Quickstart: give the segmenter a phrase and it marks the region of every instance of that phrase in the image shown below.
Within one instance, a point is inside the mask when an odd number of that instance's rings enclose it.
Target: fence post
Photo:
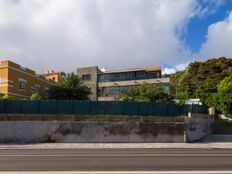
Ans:
[[[123,102],[121,106],[121,115],[124,115],[124,112],[125,108],[124,110],[125,104],[125,102]]]
[[[169,107],[169,103],[167,103],[167,116],[170,116]]]
[[[41,113],[40,112],[40,100],[37,100],[37,114]]]
[[[141,102],[138,102],[137,107],[138,107],[137,110],[137,115],[140,115],[140,108]]]
[[[2,111],[4,114],[6,110],[5,107],[6,107],[5,104],[5,100],[2,100]]]
[[[108,117],[108,102],[104,102],[104,108],[105,108],[104,112]]]
[[[72,100],[71,107],[71,114],[74,114],[74,100]]]
[[[92,104],[94,104],[90,101],[88,101],[89,109],[88,108],[89,112],[88,110],[89,114],[92,114]]]
[[[23,111],[23,101],[19,101],[20,103],[20,112],[22,115]]]
[[[156,109],[155,106],[156,108],[156,103],[154,103],[156,102],[152,103],[152,116],[155,116],[156,115],[155,111],[156,113]]]
[[[54,113],[55,115],[57,112],[57,100],[55,100]]]

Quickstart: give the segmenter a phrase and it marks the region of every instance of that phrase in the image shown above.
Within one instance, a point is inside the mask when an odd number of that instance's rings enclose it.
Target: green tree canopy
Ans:
[[[188,93],[186,92],[179,92],[175,95],[175,99],[176,103],[177,103],[181,105],[186,104],[186,102],[189,98]]]
[[[213,106],[214,100],[213,102],[213,97],[217,92],[217,84],[214,80],[210,79],[211,80],[205,80],[201,85],[197,86],[195,92],[195,96],[200,99],[203,104],[205,104],[209,106]]]
[[[218,86],[218,93],[214,95],[214,99],[215,107],[223,113],[224,115],[232,118],[232,76],[228,77],[227,77],[223,80],[222,80]]]
[[[166,92],[164,88],[160,86],[148,85],[149,84],[145,84],[137,86],[131,88],[127,91],[123,91],[120,97],[123,101],[134,101],[151,102],[164,102],[169,100],[169,96],[168,92]]]
[[[90,98],[88,97],[91,93],[91,92],[89,88],[87,86],[83,85],[82,81],[75,73],[71,73],[69,74],[65,74],[62,79],[60,83],[56,86],[51,86],[48,91],[48,97],[49,99],[66,100],[87,100]]]
[[[224,78],[232,75],[232,59],[230,58],[220,57],[222,58],[216,58],[210,59],[204,62],[197,62],[190,63],[186,70],[173,74],[169,77],[171,78],[170,91],[171,93],[176,92],[187,92],[190,98],[193,98],[202,97],[203,102],[208,102],[204,99],[209,95],[207,93],[207,96],[203,95],[200,95],[204,92],[216,92],[217,90],[216,86],[221,82]],[[211,87],[208,85],[212,85]]]
[[[230,58],[220,57],[222,58],[215,58],[206,60],[208,61],[202,62],[197,62],[197,61],[189,64],[187,68],[183,71],[178,72],[170,75],[170,92],[172,96],[179,97],[176,95],[183,93],[187,93],[189,99],[190,98],[200,98],[201,102],[209,106],[215,106],[217,109],[215,101],[216,102],[217,101],[219,96],[217,95],[218,91],[217,87],[219,84],[224,78],[232,76],[232,59]]]

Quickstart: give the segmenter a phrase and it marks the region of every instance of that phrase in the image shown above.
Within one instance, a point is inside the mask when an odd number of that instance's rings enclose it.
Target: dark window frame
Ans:
[[[82,76],[82,80],[85,81],[90,81],[91,79],[91,74],[85,74],[83,75]]]

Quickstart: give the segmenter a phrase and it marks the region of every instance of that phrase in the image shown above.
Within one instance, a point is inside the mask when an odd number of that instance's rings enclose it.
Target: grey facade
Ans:
[[[98,101],[96,100],[103,101],[108,101],[119,100],[119,96],[121,92],[127,90],[132,87],[135,86],[146,83],[147,84],[159,84],[165,87],[168,87],[169,83],[169,78],[162,78],[161,75],[161,68],[158,66],[154,66],[142,68],[136,68],[120,70],[104,71],[100,71],[98,67],[95,66],[93,67],[77,68],[77,73],[82,79],[85,85],[88,86],[91,90],[92,94],[90,97],[91,100]]]
[[[92,94],[90,96],[90,100],[96,101],[97,99],[97,86],[98,88],[97,81],[97,77],[98,71],[99,71],[97,66],[92,66],[94,67],[79,68],[77,69],[77,73],[82,79],[85,85],[91,89]]]

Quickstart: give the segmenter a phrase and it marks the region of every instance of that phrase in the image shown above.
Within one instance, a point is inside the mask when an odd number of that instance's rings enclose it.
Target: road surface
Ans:
[[[181,171],[184,173],[188,173],[185,171],[197,171],[201,173],[211,171],[215,172],[218,171],[223,171],[232,172],[232,149],[59,149],[55,150],[47,149],[34,150],[16,149],[5,149],[0,151],[0,174],[9,171],[14,172],[33,171],[31,172],[40,171],[113,171],[129,171],[133,173],[145,171]]]

